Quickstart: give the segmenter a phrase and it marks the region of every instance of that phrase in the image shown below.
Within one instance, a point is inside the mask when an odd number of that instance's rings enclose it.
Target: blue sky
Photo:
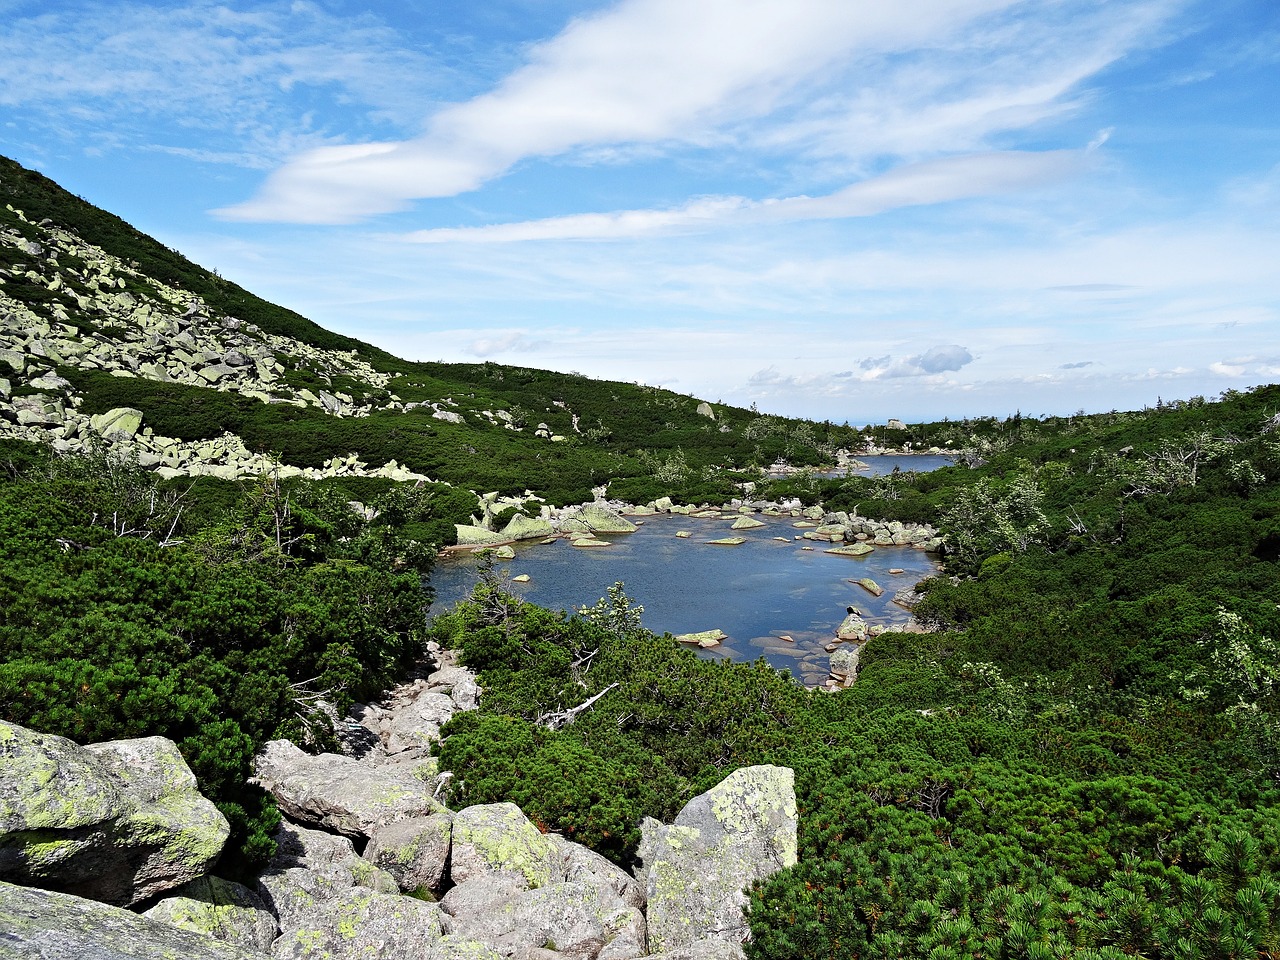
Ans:
[[[487,0],[483,3],[413,0],[372,6],[335,0],[201,3],[0,0],[0,149],[226,276],[325,325],[416,360],[487,360],[660,385],[703,398],[848,422],[1123,409],[1280,380],[1280,5],[1271,0],[621,0]]]

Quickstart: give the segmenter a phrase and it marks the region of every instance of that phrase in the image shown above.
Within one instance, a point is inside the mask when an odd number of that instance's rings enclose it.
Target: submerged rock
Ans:
[[[841,556],[858,557],[864,556],[874,551],[874,547],[867,543],[860,542],[832,548],[823,551],[827,553]]]

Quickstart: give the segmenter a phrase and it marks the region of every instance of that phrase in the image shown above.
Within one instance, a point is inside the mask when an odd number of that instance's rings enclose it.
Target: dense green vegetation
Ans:
[[[646,632],[620,589],[587,616],[567,618],[515,602],[490,575],[469,604],[436,622],[436,636],[461,648],[490,692],[479,712],[454,719],[440,757],[455,773],[459,801],[515,798],[543,823],[626,860],[642,814],[669,818],[690,797],[742,764],[773,761],[795,768],[802,815],[800,863],[754,891],[753,957],[1204,957],[1269,956],[1280,946],[1280,705],[1273,688],[1280,676],[1279,546],[1280,439],[1274,435],[1280,388],[1265,388],[1216,403],[1196,401],[1139,412],[1057,420],[969,424],[968,466],[878,480],[791,478],[778,487],[859,507],[899,505],[943,521],[954,545],[947,576],[930,580],[919,615],[940,629],[931,635],[889,634],[870,641],[854,689],[836,695],[805,691],[766,667],[705,662]],[[605,694],[566,725],[545,722],[600,693]]]
[[[265,740],[284,735],[316,747],[332,744],[332,727],[321,701],[342,712],[356,699],[375,698],[420,655],[428,598],[423,578],[435,553],[410,535],[430,524],[434,490],[390,486],[370,502],[380,513],[368,521],[347,506],[348,494],[334,484],[281,484],[267,476],[257,483],[164,487],[134,466],[102,454],[60,458],[10,441],[0,451],[5,477],[0,484],[0,604],[6,612],[0,620],[0,717],[83,742],[158,734],[175,739],[205,790],[234,824],[232,848],[254,863],[270,853],[275,810],[263,793],[246,786],[252,755]]]

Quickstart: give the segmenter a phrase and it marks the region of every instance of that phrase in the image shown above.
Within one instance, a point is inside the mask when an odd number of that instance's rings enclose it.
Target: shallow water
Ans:
[[[927,472],[954,464],[956,458],[950,455],[932,454],[884,454],[871,456],[862,456],[857,458],[866,468],[849,471],[842,470],[827,472],[826,476],[843,476],[847,474],[857,476],[879,476],[892,473],[896,469],[905,472]]]
[[[643,624],[653,632],[678,634],[720,628],[730,639],[702,655],[750,661],[763,656],[774,668],[786,668],[810,683],[826,677],[829,655],[824,651],[851,604],[857,607],[869,624],[906,622],[910,614],[891,602],[894,593],[936,572],[936,563],[924,552],[908,547],[878,547],[866,557],[852,558],[823,553],[834,544],[796,539],[795,519],[756,516],[765,527],[740,531],[729,530],[736,514],[720,519],[696,519],[679,516],[649,516],[635,533],[605,537],[612,546],[588,549],[572,547],[565,539],[544,546],[536,542],[515,545],[516,559],[498,565],[511,576],[529,574],[529,584],[511,584],[517,594],[546,608],[567,610],[595,604],[615,581],[623,581],[627,595],[644,607]],[[466,596],[475,581],[476,556],[461,556],[439,561],[431,575],[440,608]],[[886,590],[878,599],[851,580],[870,577]],[[705,541],[730,536],[746,537],[740,546],[712,546]],[[675,536],[683,529],[693,534],[686,540]],[[902,574],[888,574],[890,568],[902,568]]]

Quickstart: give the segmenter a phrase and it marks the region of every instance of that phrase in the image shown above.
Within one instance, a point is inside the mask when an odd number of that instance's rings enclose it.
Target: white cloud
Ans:
[[[546,349],[551,345],[548,340],[531,337],[524,331],[513,330],[497,335],[492,334],[478,338],[471,342],[468,352],[478,357],[487,357],[499,354],[536,352]]]
[[[272,174],[254,199],[218,212],[227,219],[343,223],[402,209],[413,199],[452,196],[475,189],[525,160],[633,144],[714,146],[796,151],[814,158],[840,158],[844,181],[880,156],[918,160],[943,153],[987,151],[986,139],[995,132],[1022,129],[1073,107],[1067,95],[1083,80],[1121,55],[1175,0],[1132,4],[1117,12],[1072,2],[1029,29],[1010,27],[1003,17],[1021,6],[1014,0],[787,0],[626,0],[598,15],[572,21],[559,36],[531,49],[527,63],[487,94],[439,110],[418,139],[321,148],[303,153]]]
[[[526,222],[463,228],[438,228],[412,232],[403,239],[418,243],[493,243],[552,240],[619,239],[698,231],[719,226],[872,216],[896,208],[944,202],[1037,187],[1056,181],[1084,169],[1085,155],[1077,151],[1050,151],[1038,153],[1008,151],[943,159],[902,167],[822,197],[799,196],[760,202],[741,197],[701,198],[678,208],[663,210],[632,210],[598,214],[580,214]]]
[[[203,0],[177,6],[138,2],[104,3],[69,0],[43,7],[37,15],[21,15],[35,4],[17,4],[0,32],[0,106],[22,115],[50,138],[94,139],[104,147],[144,146],[201,161],[268,170],[298,152],[376,131],[397,132],[420,122],[422,99],[436,94],[447,71],[424,54],[406,48],[399,36],[371,16],[339,17],[315,4],[272,2],[236,6]]]

